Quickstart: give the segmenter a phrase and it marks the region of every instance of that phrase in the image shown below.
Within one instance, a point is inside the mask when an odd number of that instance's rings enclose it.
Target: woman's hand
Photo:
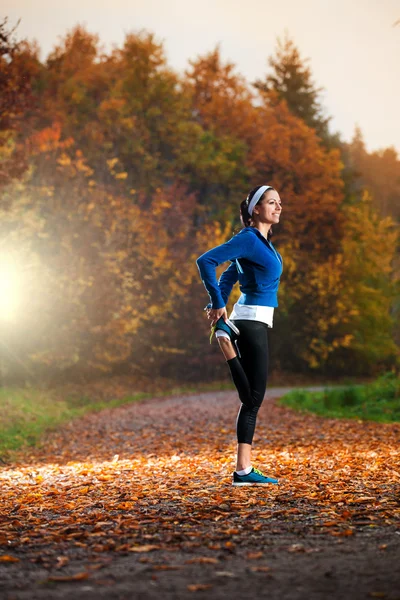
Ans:
[[[220,317],[223,317],[224,321],[227,319],[227,314],[226,307],[222,307],[224,308],[214,309],[207,309],[207,316],[208,318],[211,322],[211,326],[212,326],[218,321]]]

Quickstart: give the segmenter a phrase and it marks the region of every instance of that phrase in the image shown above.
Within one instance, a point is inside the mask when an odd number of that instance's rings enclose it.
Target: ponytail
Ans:
[[[249,227],[251,223],[251,217],[248,212],[248,204],[246,200],[243,200],[240,205],[240,219],[242,223],[243,227]]]

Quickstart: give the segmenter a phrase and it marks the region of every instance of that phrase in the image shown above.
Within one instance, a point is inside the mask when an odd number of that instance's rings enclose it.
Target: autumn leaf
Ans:
[[[198,583],[200,584],[191,584],[187,585],[187,589],[192,592],[201,591],[209,589],[213,587],[211,584],[202,584]]]
[[[350,529],[345,529],[347,530],[337,531],[331,531],[331,535],[333,536],[340,537],[346,537],[354,535],[354,530]]]
[[[252,560],[260,559],[261,558],[264,556],[263,552],[259,551],[261,552],[249,552],[247,555],[247,559]]]
[[[185,563],[188,564],[193,564],[197,563],[204,564],[216,564],[220,562],[219,559],[211,557],[197,557],[195,558],[186,560]]]
[[[138,552],[136,553],[150,552],[156,550],[160,548],[160,546],[149,544],[147,545],[137,546],[131,547],[127,550],[130,552]]]
[[[90,575],[88,572],[81,572],[74,575],[68,576],[67,575],[63,576],[51,576],[45,581],[52,582],[63,582],[76,581],[80,581],[88,579]]]
[[[294,553],[301,552],[305,552],[305,548],[303,544],[297,543],[296,544],[292,544],[288,549],[288,552],[292,552]]]

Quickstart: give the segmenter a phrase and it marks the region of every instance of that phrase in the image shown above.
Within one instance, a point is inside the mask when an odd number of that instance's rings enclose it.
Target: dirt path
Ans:
[[[336,421],[297,414],[276,405],[273,399],[283,391],[271,389],[260,413],[254,448],[254,465],[281,480],[278,486],[236,489],[230,485],[235,450],[234,422],[238,405],[234,392],[219,392],[171,398],[159,398],[88,416],[49,437],[43,447],[21,457],[20,463],[0,469],[0,597],[8,600],[68,598],[109,599],[253,598],[258,596],[281,600],[325,598],[342,599],[382,598],[400,600],[400,424],[383,425],[353,421]]]

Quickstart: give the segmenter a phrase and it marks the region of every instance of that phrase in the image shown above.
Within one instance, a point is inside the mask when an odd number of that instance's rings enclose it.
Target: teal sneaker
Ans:
[[[239,330],[233,322],[228,319],[227,318],[225,322],[223,318],[224,317],[220,317],[214,326],[211,328],[210,343],[214,334],[217,330],[222,330],[226,332],[230,337],[232,342],[236,341],[236,340],[240,334]]]
[[[267,477],[260,471],[258,469],[252,468],[252,470],[249,474],[240,476],[234,471],[232,486],[250,486],[268,484],[278,484],[278,480],[274,478]]]

